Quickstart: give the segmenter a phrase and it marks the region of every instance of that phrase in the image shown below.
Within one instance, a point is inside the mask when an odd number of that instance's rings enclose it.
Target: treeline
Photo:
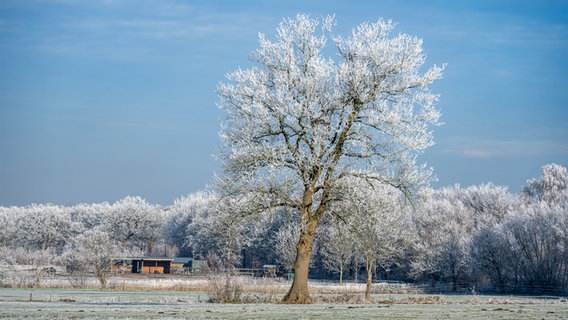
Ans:
[[[356,183],[348,181],[336,194],[337,199],[317,232],[310,275],[317,278],[362,280],[374,278],[425,283],[434,289],[560,294],[568,292],[568,175],[565,167],[552,164],[543,167],[543,176],[531,180],[515,195],[504,187],[487,184],[465,188],[458,186],[421,190],[412,202],[391,187],[358,188]],[[177,200],[170,206],[155,206],[138,197],[127,197],[115,203],[81,204],[69,207],[47,204],[38,204],[22,207],[0,207],[0,273],[16,265],[59,266],[70,274],[96,273],[103,286],[112,256],[185,256],[208,260],[211,270],[226,270],[232,267],[260,267],[265,264],[277,264],[282,272],[291,272],[295,257],[295,244],[299,233],[296,215],[281,208],[266,212],[256,212],[254,202],[263,200],[221,197],[212,192],[199,192]]]

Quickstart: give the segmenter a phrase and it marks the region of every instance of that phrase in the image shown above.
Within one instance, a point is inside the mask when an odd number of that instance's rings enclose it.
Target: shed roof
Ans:
[[[177,257],[172,260],[172,263],[179,264],[186,264],[192,261],[192,258],[186,257]]]
[[[114,260],[134,260],[155,261],[170,261],[174,263],[186,263],[192,260],[191,258],[183,257],[175,257],[177,258],[169,257],[161,257],[139,256],[132,256],[130,257],[115,257],[111,259]]]

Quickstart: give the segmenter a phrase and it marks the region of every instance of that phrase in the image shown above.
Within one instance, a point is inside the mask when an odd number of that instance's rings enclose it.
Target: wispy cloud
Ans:
[[[63,0],[33,0],[40,17],[19,19],[0,16],[0,38],[10,39],[3,45],[18,48],[29,48],[45,53],[78,57],[93,57],[117,60],[147,58],[175,54],[185,54],[196,51],[191,49],[205,48],[205,42],[210,46],[215,44],[216,39],[231,39],[231,41],[254,40],[256,35],[265,19],[262,14],[241,10],[231,10],[231,6],[220,6],[210,3],[183,3],[168,1],[141,1],[125,0],[76,2]],[[49,15],[40,13],[56,10],[64,13],[54,18]],[[40,6],[52,10],[39,10]]]
[[[488,159],[493,157],[492,153],[491,152],[486,150],[472,149],[464,149],[461,153],[462,153],[462,155],[466,157],[471,158]]]
[[[454,137],[440,143],[444,152],[468,158],[487,159],[505,157],[519,157],[542,156],[568,155],[568,147],[567,138],[568,136],[565,131],[564,134],[549,138],[539,137],[520,139],[505,139],[501,140],[492,138],[472,137],[473,136],[463,137]]]

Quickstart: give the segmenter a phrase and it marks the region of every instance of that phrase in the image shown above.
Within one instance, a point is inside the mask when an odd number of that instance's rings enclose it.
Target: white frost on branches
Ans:
[[[358,178],[392,186],[408,195],[419,186],[429,183],[431,170],[416,163],[416,157],[433,143],[431,126],[439,124],[440,113],[434,106],[439,97],[428,90],[428,85],[442,77],[443,67],[434,66],[422,71],[425,57],[422,52],[420,39],[403,34],[393,35],[394,24],[388,20],[362,24],[347,38],[333,35],[334,18],[329,16],[319,20],[300,14],[294,19],[285,19],[277,29],[276,42],[261,34],[259,38],[259,47],[250,58],[256,65],[249,69],[239,69],[227,75],[228,82],[218,85],[219,106],[226,114],[220,134],[223,144],[220,156],[224,163],[223,193],[252,195],[259,212],[274,207],[286,207],[296,211],[300,218],[296,261],[294,265],[295,277],[291,290],[283,300],[300,304],[310,302],[307,280],[314,239],[320,221],[328,211],[333,200],[333,190],[348,178]],[[323,55],[330,39],[335,44],[339,53],[335,59]]]
[[[320,190],[348,175],[375,179],[404,190],[426,183],[430,176],[430,170],[416,164],[416,155],[433,144],[430,126],[439,124],[440,112],[433,106],[439,97],[428,90],[427,86],[442,76],[443,67],[434,66],[421,73],[425,58],[421,48],[422,40],[405,34],[391,35],[395,25],[391,22],[381,20],[371,24],[362,24],[347,38],[332,35],[332,29],[335,23],[332,17],[314,21],[305,15],[299,15],[294,19],[286,19],[277,30],[277,42],[270,41],[262,33],[259,37],[260,47],[250,58],[259,65],[249,69],[239,69],[227,75],[229,82],[218,85],[219,107],[227,113],[220,135],[225,144],[220,156],[225,162],[225,170],[232,181],[241,188],[252,190],[275,197],[277,202],[298,208],[302,200],[293,194],[311,182]],[[338,49],[338,59],[324,57],[324,50],[330,39]]]

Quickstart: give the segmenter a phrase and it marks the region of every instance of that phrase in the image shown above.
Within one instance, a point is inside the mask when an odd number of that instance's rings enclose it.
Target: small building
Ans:
[[[179,257],[181,258],[174,258],[171,262],[171,273],[180,274],[186,274],[190,272],[191,271],[192,259],[190,258],[183,258]]]
[[[195,260],[191,258],[183,257],[172,258],[168,257],[126,257],[124,258],[118,257],[112,259],[112,270],[115,272],[126,272],[150,274],[186,274],[190,273],[197,274],[202,274],[206,271],[207,261],[199,260]]]
[[[145,257],[140,258],[132,259],[132,273],[158,274],[170,274],[171,270],[171,263],[174,258],[161,258]]]

